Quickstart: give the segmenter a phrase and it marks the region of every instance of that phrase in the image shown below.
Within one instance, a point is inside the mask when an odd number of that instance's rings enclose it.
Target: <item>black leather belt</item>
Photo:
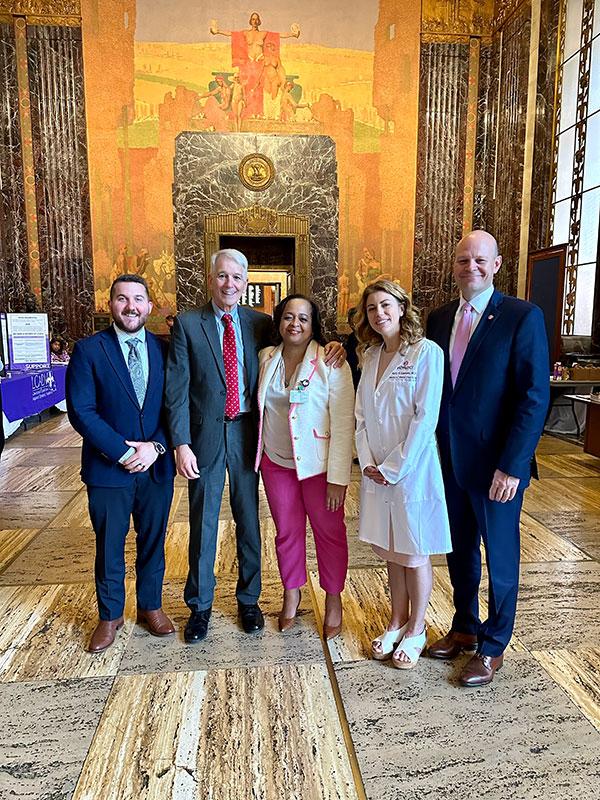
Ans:
[[[242,420],[250,416],[252,412],[243,412],[234,417],[230,417],[224,416],[224,423],[234,423]]]

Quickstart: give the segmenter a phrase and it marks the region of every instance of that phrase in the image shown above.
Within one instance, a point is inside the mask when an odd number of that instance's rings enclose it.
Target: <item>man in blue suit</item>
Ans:
[[[114,642],[116,631],[122,626],[125,597],[125,541],[132,516],[136,535],[136,588],[138,620],[155,636],[174,634],[174,627],[162,609],[162,587],[164,572],[164,539],[173,492],[174,462],[167,439],[163,416],[163,396],[165,379],[166,345],[143,327],[152,308],[145,281],[137,275],[120,275],[111,286],[109,306],[113,320],[112,327],[76,343],[66,375],[66,395],[69,420],[83,438],[81,477],[87,486],[90,517],[96,536],[95,580],[100,620],[89,643],[89,652],[103,652]]]
[[[523,497],[534,469],[534,452],[542,431],[549,400],[548,350],[543,318],[539,307],[494,290],[493,278],[503,262],[495,239],[486,231],[473,231],[461,240],[456,249],[453,272],[461,297],[430,313],[426,335],[441,346],[445,354],[445,377],[437,432],[454,550],[446,557],[454,593],[455,614],[450,632],[428,649],[431,657],[451,659],[463,651],[475,652],[461,673],[460,680],[464,686],[480,686],[490,683],[503,662],[503,653],[512,635],[516,610],[520,556],[519,520]],[[480,623],[478,601],[481,572],[480,543],[483,538],[489,581],[488,619]]]

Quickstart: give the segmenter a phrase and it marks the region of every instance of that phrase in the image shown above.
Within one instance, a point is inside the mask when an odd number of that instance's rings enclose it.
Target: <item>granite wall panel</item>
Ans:
[[[413,300],[424,313],[452,298],[452,251],[462,232],[465,141],[469,67],[469,42],[423,42],[421,50],[418,155],[415,251],[413,286]]]
[[[49,313],[51,327],[56,332],[65,332],[74,339],[92,333],[94,308],[91,233],[83,76],[82,39],[79,27],[29,26],[27,31],[31,108],[36,184],[43,308]]]
[[[258,205],[280,213],[307,216],[310,224],[309,249],[312,280],[311,291],[323,311],[325,327],[330,334],[336,327],[338,250],[338,187],[335,142],[327,136],[248,134],[225,134],[201,132],[185,132],[177,136],[173,185],[177,305],[180,311],[206,302],[204,238],[206,214],[233,212],[239,209]],[[241,182],[238,171],[241,160],[251,153],[259,153],[269,158],[274,165],[275,177],[271,184],[262,191],[247,189]]]
[[[28,277],[27,234],[22,162],[21,157],[21,137],[19,115],[19,101],[14,29],[11,23],[0,23],[0,310],[16,311],[23,310]]]
[[[496,238],[503,256],[503,267],[496,276],[495,284],[501,291],[513,295],[517,294],[525,139],[527,104],[531,16],[530,3],[523,3],[515,15],[510,18],[503,29],[493,36],[492,73],[500,76],[497,85],[491,95],[496,111],[494,138],[496,143],[492,187],[488,190],[489,230]]]

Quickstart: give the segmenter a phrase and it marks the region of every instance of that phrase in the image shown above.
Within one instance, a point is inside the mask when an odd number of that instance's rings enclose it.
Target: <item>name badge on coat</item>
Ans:
[[[390,379],[397,383],[410,383],[416,381],[416,368],[415,363],[405,358],[398,366],[396,366],[390,375]]]

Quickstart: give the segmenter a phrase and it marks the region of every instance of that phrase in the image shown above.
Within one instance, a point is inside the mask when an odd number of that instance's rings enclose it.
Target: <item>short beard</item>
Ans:
[[[139,332],[144,326],[146,320],[141,321],[141,323],[134,331],[124,327],[121,323],[119,319],[113,318],[114,323],[119,329],[125,333],[129,334],[133,334]],[[138,317],[138,321],[140,321],[142,317]]]

